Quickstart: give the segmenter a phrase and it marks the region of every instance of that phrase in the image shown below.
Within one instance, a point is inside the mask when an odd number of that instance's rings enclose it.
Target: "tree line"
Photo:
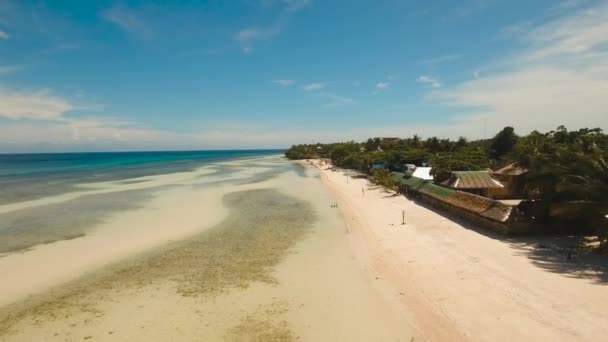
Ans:
[[[608,203],[608,136],[600,128],[572,130],[560,125],[557,129],[543,133],[534,131],[527,135],[517,135],[513,127],[505,127],[491,139],[469,140],[463,136],[455,140],[432,137],[424,139],[416,135],[408,138],[371,138],[362,143],[353,141],[327,144],[308,144],[294,145],[285,152],[285,156],[290,159],[329,158],[334,165],[343,168],[354,169],[372,175],[372,165],[382,163],[386,169],[393,171],[402,171],[405,164],[424,165],[433,166],[432,173],[436,182],[441,182],[450,177],[452,171],[495,170],[514,162],[528,169],[525,187],[525,198],[538,200],[545,204],[544,215],[548,216],[552,204],[559,203],[588,202]],[[602,217],[598,222],[607,222],[606,218]]]

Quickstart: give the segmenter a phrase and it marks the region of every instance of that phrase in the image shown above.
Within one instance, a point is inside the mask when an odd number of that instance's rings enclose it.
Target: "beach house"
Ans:
[[[504,191],[504,185],[500,182],[492,177],[491,171],[453,171],[449,179],[448,179],[440,184],[444,186],[453,189],[471,193],[485,197],[492,198],[500,197],[500,196]]]
[[[506,199],[517,199],[522,198],[525,184],[526,177],[529,171],[527,168],[523,167],[518,163],[512,163],[493,172],[493,177],[501,183],[504,187],[503,191],[496,194],[497,198]]]

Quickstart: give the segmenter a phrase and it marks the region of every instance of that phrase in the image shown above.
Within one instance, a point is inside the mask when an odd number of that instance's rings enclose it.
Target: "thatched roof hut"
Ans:
[[[448,180],[441,183],[443,185],[454,189],[463,190],[493,189],[503,188],[504,187],[501,183],[494,179],[489,171],[455,171]]]

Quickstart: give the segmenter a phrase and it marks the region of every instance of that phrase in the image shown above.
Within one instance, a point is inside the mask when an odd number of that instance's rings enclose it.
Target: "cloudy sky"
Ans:
[[[416,133],[422,136],[478,138],[491,135],[508,124],[523,134],[535,129],[549,130],[563,124],[572,129],[589,126],[608,129],[608,2],[587,0],[469,0],[459,1],[339,0],[290,0],[180,1],[170,6],[166,2],[62,0],[58,1],[0,0],[0,152],[255,148],[282,148],[298,142],[361,140],[371,136],[406,136]]]

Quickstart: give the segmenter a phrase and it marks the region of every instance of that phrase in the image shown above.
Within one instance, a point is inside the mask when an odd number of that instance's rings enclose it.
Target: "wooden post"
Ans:
[[[405,222],[405,210],[402,210],[402,225],[403,225],[407,224]]]

